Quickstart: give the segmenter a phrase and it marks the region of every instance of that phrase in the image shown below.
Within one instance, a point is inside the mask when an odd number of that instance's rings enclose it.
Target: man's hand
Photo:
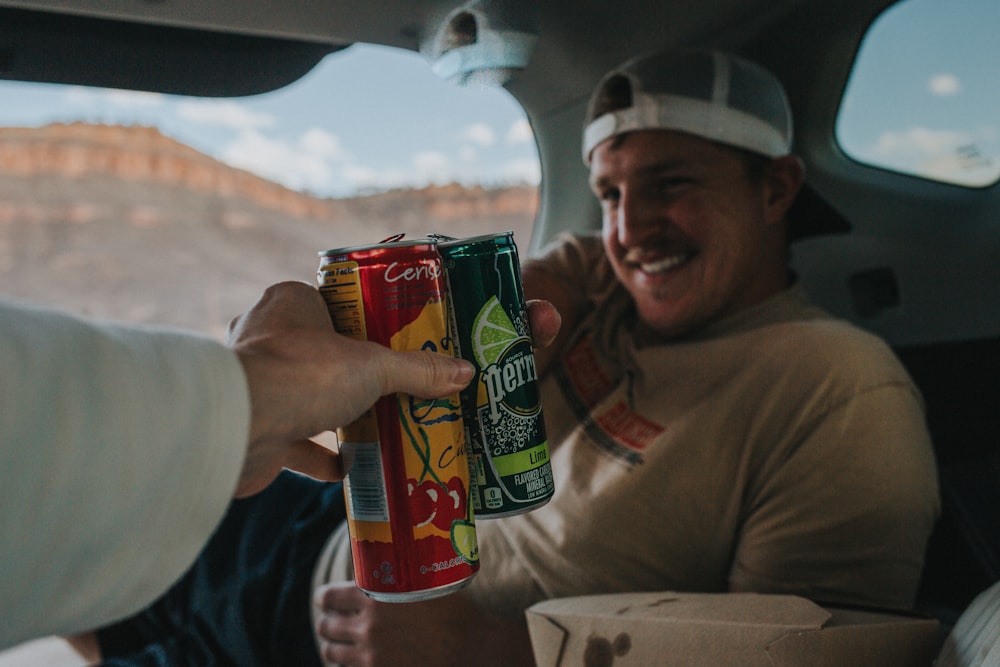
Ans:
[[[384,395],[399,392],[433,399],[457,392],[467,385],[475,372],[471,364],[442,354],[422,351],[397,352],[375,343],[352,340],[335,332],[325,303],[318,291],[305,283],[289,282],[269,287],[255,306],[230,324],[228,341],[243,365],[251,395],[251,439],[236,496],[250,495],[266,487],[284,466],[320,479],[333,481],[343,477],[339,455],[307,439],[314,435],[350,423]]]
[[[251,431],[247,455],[236,496],[250,495],[266,487],[284,466],[318,479],[332,481],[341,479],[344,473],[339,455],[308,438],[350,423],[375,403],[380,396],[399,392],[426,398],[438,398],[458,392],[468,384],[475,372],[471,363],[442,354],[425,351],[395,352],[377,343],[353,340],[335,333],[326,305],[318,290],[304,283],[288,282],[270,286],[253,308],[230,323],[228,341],[243,365],[251,396]],[[529,315],[537,348],[548,344],[557,335],[560,317],[551,304],[543,301],[529,302]]]
[[[527,627],[523,620],[502,619],[484,612],[468,595],[461,592],[425,601],[408,603],[381,603],[370,599],[351,583],[335,583],[316,588],[313,604],[317,607],[317,631],[323,659],[330,663],[352,667],[463,667],[472,663],[480,666],[529,667],[534,665]]]

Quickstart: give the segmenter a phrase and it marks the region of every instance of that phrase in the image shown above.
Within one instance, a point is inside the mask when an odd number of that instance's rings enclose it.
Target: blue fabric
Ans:
[[[330,533],[345,519],[342,485],[323,483],[285,471],[269,488],[254,496],[233,502],[226,516],[193,566],[165,595],[139,614],[97,632],[106,666],[255,667],[294,665],[301,667],[320,666],[310,619],[311,579],[315,562]]]

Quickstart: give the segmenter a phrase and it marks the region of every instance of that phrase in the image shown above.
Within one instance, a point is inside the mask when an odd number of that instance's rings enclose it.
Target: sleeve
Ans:
[[[83,631],[112,621],[145,606],[174,582],[193,561],[225,512],[240,473],[249,431],[250,406],[248,388],[239,361],[230,350],[211,339],[181,332],[92,323],[50,311],[0,303],[0,544],[3,562],[0,580],[0,648],[39,636]]]
[[[860,392],[847,401],[833,406],[815,422],[793,452],[767,473],[753,500],[737,544],[730,577],[731,590],[800,594],[823,603],[847,602],[894,609],[910,609],[917,591],[926,545],[939,512],[936,467],[919,397],[911,386],[903,383],[889,383]]]
[[[522,263],[522,271],[539,271],[556,281],[566,293],[580,299],[589,298],[606,289],[609,283],[615,283],[612,271],[606,260],[600,238],[596,235],[580,235],[560,234],[541,250],[538,256],[529,258]]]

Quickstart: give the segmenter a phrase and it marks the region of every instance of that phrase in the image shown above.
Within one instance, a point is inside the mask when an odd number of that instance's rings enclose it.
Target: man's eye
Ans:
[[[690,183],[691,179],[681,176],[673,176],[675,177],[663,178],[658,182],[657,187],[662,191],[670,191],[684,186]]]
[[[648,192],[650,196],[658,198],[662,200],[671,199],[678,197],[693,183],[692,179],[680,176],[659,179],[650,185]]]
[[[600,191],[598,194],[599,201],[606,202],[614,202],[618,200],[620,194],[618,190],[614,188],[611,188]]]

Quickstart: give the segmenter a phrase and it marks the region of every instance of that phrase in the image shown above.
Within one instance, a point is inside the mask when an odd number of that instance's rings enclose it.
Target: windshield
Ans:
[[[274,93],[237,99],[208,99],[64,86],[2,82],[0,112],[0,290],[3,296],[50,303],[92,316],[181,325],[222,335],[230,318],[249,307],[267,284],[288,279],[313,281],[320,250],[374,242],[396,233],[418,236],[434,232],[458,237],[513,229],[520,248],[527,247],[537,205],[538,158],[530,128],[517,102],[502,88],[461,88],[438,79],[420,55],[389,48],[358,45],[330,56],[303,79]]]

